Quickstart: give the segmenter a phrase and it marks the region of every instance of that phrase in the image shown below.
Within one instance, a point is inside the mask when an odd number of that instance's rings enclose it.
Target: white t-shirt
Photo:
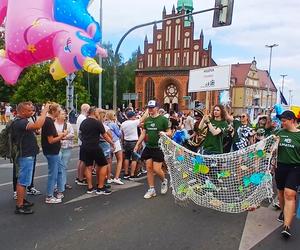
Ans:
[[[193,117],[191,117],[190,115],[188,116],[187,117],[184,124],[185,128],[187,131],[195,129],[194,128],[194,121]]]
[[[79,135],[79,129],[81,124],[86,118],[86,116],[82,114],[80,114],[77,119],[76,123],[77,135]],[[82,143],[80,139],[78,137],[78,145],[80,146]]]
[[[129,141],[137,141],[138,139],[138,131],[137,129],[140,123],[140,120],[136,119],[138,120],[128,120],[124,121],[121,125],[121,130],[124,136],[124,140]]]
[[[67,149],[68,148],[72,148],[73,146],[74,130],[72,126],[68,121],[67,124],[67,131],[68,133],[65,139],[61,141],[61,148]],[[56,122],[54,123],[57,131],[59,133],[63,132],[63,130],[64,124],[59,124]]]
[[[11,113],[11,111],[12,107],[10,106],[5,106],[5,113],[6,115],[10,115]]]

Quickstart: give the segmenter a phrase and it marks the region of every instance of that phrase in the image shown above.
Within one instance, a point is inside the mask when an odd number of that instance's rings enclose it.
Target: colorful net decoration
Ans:
[[[259,142],[244,149],[226,154],[214,155],[203,155],[197,154],[179,145],[163,134],[160,139],[161,146],[165,156],[165,160],[170,174],[171,184],[174,196],[177,201],[185,202],[192,201],[197,205],[229,213],[239,213],[251,210],[256,207],[259,207],[261,202],[266,199],[271,200],[273,195],[271,169],[271,162],[276,155],[276,140],[273,135]]]

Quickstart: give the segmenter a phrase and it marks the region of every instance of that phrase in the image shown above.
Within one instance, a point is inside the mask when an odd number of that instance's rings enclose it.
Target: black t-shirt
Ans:
[[[179,122],[176,118],[170,117],[169,119],[171,123],[171,128],[172,130],[177,129],[178,125],[179,127]]]
[[[105,129],[102,123],[99,121],[95,119],[87,117],[81,124],[79,130],[79,136],[82,143],[81,147],[90,149],[91,148],[99,147],[100,135],[105,133]]]
[[[0,108],[0,114],[3,115],[5,114],[5,105],[2,105],[1,103]]]
[[[50,117],[46,117],[45,122],[42,128],[41,138],[42,146],[43,151],[44,155],[54,155],[59,154],[60,148],[61,148],[61,144],[60,141],[56,142],[57,143],[50,144],[48,141],[48,136],[50,136],[57,137],[58,135],[57,131],[55,127],[54,122]]]
[[[39,153],[39,149],[34,131],[29,130],[25,130],[29,122],[26,118],[18,118],[13,122],[12,127],[12,139],[13,143],[14,143],[21,146],[20,155],[22,157],[26,157],[35,156]]]

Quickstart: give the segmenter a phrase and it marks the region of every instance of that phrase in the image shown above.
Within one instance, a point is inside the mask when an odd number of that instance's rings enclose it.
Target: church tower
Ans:
[[[216,64],[212,58],[212,46],[210,42],[209,48],[204,48],[204,35],[202,30],[200,35],[194,35],[194,22],[192,16],[183,18],[179,16],[185,14],[192,13],[194,9],[192,0],[177,0],[177,7],[174,6],[169,14],[164,6],[162,13],[163,19],[174,18],[171,20],[164,20],[160,27],[155,25],[153,28],[152,42],[149,35],[145,38],[143,54],[139,53],[137,58],[138,66],[137,64],[135,83],[135,91],[138,95],[138,99],[136,102],[136,107],[141,108],[145,106],[149,100],[156,99],[166,111],[170,110],[181,111],[188,109],[189,102],[185,96],[190,96],[190,102],[198,100],[205,103],[205,92],[201,93],[188,93],[189,74],[190,70],[204,67],[215,66]],[[214,99],[212,95],[211,99]]]

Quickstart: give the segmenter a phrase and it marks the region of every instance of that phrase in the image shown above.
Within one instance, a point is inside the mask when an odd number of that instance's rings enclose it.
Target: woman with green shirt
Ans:
[[[288,110],[283,112],[280,117],[282,124],[282,128],[277,134],[279,142],[278,149],[278,160],[277,167],[275,171],[275,178],[277,186],[279,203],[282,210],[278,218],[278,221],[283,222],[283,229],[281,234],[286,237],[291,237],[290,227],[295,213],[296,207],[297,190],[300,185],[300,131],[297,127],[295,114],[291,111]]]
[[[208,126],[208,131],[205,139],[203,145],[203,154],[211,155],[214,154],[222,154],[223,152],[223,141],[225,133],[227,132],[228,124],[225,119],[226,113],[224,107],[221,105],[215,105],[213,109],[211,120],[208,115],[204,115],[204,116],[200,123],[199,128],[201,129],[205,127],[203,126]]]

